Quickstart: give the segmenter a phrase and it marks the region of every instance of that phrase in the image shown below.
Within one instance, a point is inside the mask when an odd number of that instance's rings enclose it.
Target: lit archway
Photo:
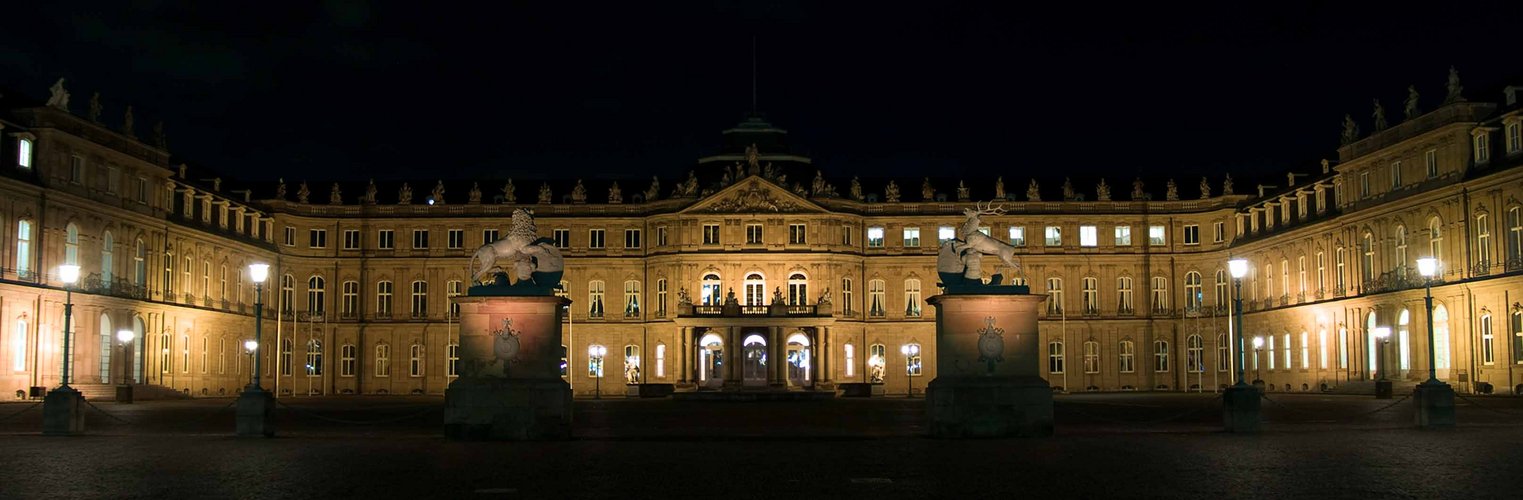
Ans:
[[[702,337],[698,343],[697,356],[699,385],[707,387],[717,387],[723,384],[723,354],[724,342],[719,335],[710,333]]]
[[[742,381],[745,386],[763,386],[767,384],[767,346],[765,338],[760,335],[753,334],[746,337],[742,343],[743,350]]]
[[[811,365],[811,350],[809,337],[803,332],[796,332],[788,337],[786,342],[787,376],[790,385],[806,386],[811,383],[810,371]]]

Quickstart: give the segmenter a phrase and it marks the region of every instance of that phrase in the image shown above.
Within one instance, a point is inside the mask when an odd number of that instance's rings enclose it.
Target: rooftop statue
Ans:
[[[1330,170],[1330,161],[1324,158],[1320,162],[1322,174],[1328,174]]]
[[[298,203],[307,204],[310,197],[310,191],[306,182],[307,181],[301,181],[297,194],[297,199]]]
[[[891,179],[885,188],[885,201],[889,203],[898,203],[900,200],[900,192],[896,183]]]
[[[469,295],[552,295],[559,283],[564,271],[564,260],[551,238],[538,237],[532,214],[527,209],[516,209],[512,215],[512,222],[507,236],[482,246],[473,255],[469,263],[473,284],[469,291]],[[512,270],[512,280],[510,284],[508,268]]]
[[[1131,200],[1138,201],[1146,199],[1148,196],[1145,190],[1145,186],[1140,177],[1134,180],[1132,193],[1131,194]]]
[[[982,280],[981,256],[986,255],[996,256],[1014,274],[1022,270],[1015,258],[1015,248],[1008,243],[984,234],[979,229],[982,224],[980,217],[984,215],[1002,216],[1006,211],[1001,207],[993,207],[991,202],[989,206],[977,205],[973,208],[964,209],[965,221],[957,230],[954,238],[943,243],[939,248],[937,260],[937,270],[942,286],[948,294],[963,293],[1002,293],[1006,294],[1025,293],[1029,288],[1013,286],[1002,286],[1003,274],[999,273],[994,274],[987,285]]]
[[[1211,187],[1208,181],[1207,177],[1203,176],[1200,182],[1199,187],[1200,195],[1200,199],[1209,199],[1211,196]]]
[[[472,186],[468,194],[468,204],[481,204],[482,193],[477,182],[473,182]]]
[[[552,195],[551,187],[546,183],[542,183],[539,189],[537,202],[540,204],[548,204],[552,203],[553,193]]]
[[[100,100],[100,92],[94,92],[89,103],[88,119],[92,122],[99,123],[103,107]]]
[[[126,108],[124,115],[124,120],[122,129],[122,133],[130,137],[135,137],[134,124],[134,115],[132,106],[128,105]]]
[[[1178,187],[1173,179],[1169,179],[1166,184],[1166,201],[1178,201],[1179,199]]]
[[[160,149],[167,149],[167,138],[164,131],[164,125],[162,121],[155,124],[152,130],[151,140],[152,145]]]
[[[342,205],[343,201],[341,189],[339,184],[335,182],[330,191],[330,198],[329,203],[332,205]]]
[[[747,147],[744,154],[746,163],[748,168],[749,175],[758,175],[761,171],[761,167],[759,159],[759,151],[755,143],[753,143]]]
[[[1103,177],[1101,178],[1096,187],[1097,201],[1112,201],[1111,189]]]
[[[1065,177],[1065,179],[1061,189],[1062,189],[1063,201],[1073,201],[1077,200],[1078,196],[1073,186],[1070,178]]]
[[[283,178],[279,178],[277,186],[275,196],[276,199],[280,200],[284,200],[287,192],[287,188]],[[182,172],[181,178],[184,177]]]
[[[507,178],[505,184],[501,190],[502,196],[502,203],[511,204],[516,203],[516,188],[511,178]]]
[[[653,175],[651,183],[648,188],[644,193],[646,202],[653,202],[659,199],[660,186],[659,179]]]
[[[445,188],[440,179],[431,192],[430,198],[434,204],[441,205],[445,204]]]
[[[995,194],[995,198],[1001,200],[1007,199],[1007,196],[1004,187],[1002,175],[996,178],[995,185],[994,184]]]
[[[408,183],[404,182],[402,186],[400,187],[398,197],[398,204],[403,205],[407,205],[411,204],[413,196],[413,192]]]
[[[673,197],[691,197],[698,194],[698,181],[695,172],[690,170],[688,178],[673,189]]]
[[[1379,99],[1374,99],[1372,116],[1374,124],[1374,128],[1377,132],[1386,129],[1388,125],[1382,105],[1380,103]]]
[[[1466,99],[1462,96],[1463,88],[1460,83],[1460,79],[1457,69],[1452,66],[1449,69],[1449,74],[1446,89],[1447,93],[1444,103],[1446,104],[1458,102],[1464,102]]]
[[[958,201],[968,201],[970,198],[970,192],[968,188],[963,181],[959,180],[957,191],[957,197]]]
[[[365,192],[364,197],[361,201],[368,204],[375,204],[377,200],[377,188],[372,177],[369,181]]]
[[[1419,106],[1419,94],[1414,85],[1409,85],[1407,99],[1406,97],[1404,112],[1406,120],[1410,120],[1415,118],[1421,114]]]
[[[623,201],[622,191],[616,181],[612,183],[609,189],[608,196],[608,203],[613,204],[621,204]]]
[[[1026,194],[1028,201],[1032,201],[1034,202],[1041,201],[1039,186],[1037,180],[1033,178],[1030,182],[1028,186],[1027,194]]]
[[[923,183],[921,192],[923,201],[934,201],[934,197],[935,191],[928,177],[925,177]]]
[[[50,96],[46,104],[47,106],[62,110],[66,112],[68,111],[69,100],[70,94],[64,87],[65,78],[60,77],[50,88]]]
[[[859,201],[863,200],[863,193],[861,184],[858,178],[855,175],[850,182],[849,193],[852,200]]]
[[[1222,194],[1225,196],[1230,196],[1234,194],[1233,186],[1233,182],[1230,174],[1226,174],[1224,179],[1223,186]]]
[[[1358,140],[1360,134],[1358,126],[1351,117],[1350,115],[1346,114],[1343,123],[1343,131],[1341,137],[1341,145],[1348,145]]]

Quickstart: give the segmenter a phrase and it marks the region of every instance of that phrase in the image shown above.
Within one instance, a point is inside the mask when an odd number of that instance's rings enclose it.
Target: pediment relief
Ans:
[[[818,213],[823,211],[818,205],[754,176],[749,179],[731,186],[713,195],[690,208],[687,212],[708,213]]]

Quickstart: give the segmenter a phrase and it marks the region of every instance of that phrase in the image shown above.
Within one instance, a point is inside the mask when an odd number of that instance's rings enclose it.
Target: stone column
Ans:
[[[834,370],[833,345],[830,335],[829,327],[818,327],[821,347],[820,348],[822,365],[821,372],[822,375],[820,380],[823,382],[831,382],[833,378]]]
[[[768,349],[769,363],[767,367],[769,385],[775,387],[786,387],[786,381],[782,374],[781,368],[785,363],[784,358],[785,350],[783,345],[782,332],[782,327],[768,327]]]
[[[823,347],[823,342],[820,335],[820,331],[817,327],[813,336],[809,359],[810,364],[809,375],[811,386],[819,385],[822,365],[821,354]]]
[[[693,349],[691,347],[692,328],[688,327],[679,327],[679,336],[677,344],[679,351],[677,358],[678,366],[678,383],[683,384],[688,383],[690,379],[691,365],[689,358]]]
[[[737,386],[741,385],[742,371],[740,366],[743,362],[743,346],[740,345],[740,329],[737,327],[726,327],[727,331],[727,344],[725,347],[727,368],[724,370],[725,374],[724,386]]]

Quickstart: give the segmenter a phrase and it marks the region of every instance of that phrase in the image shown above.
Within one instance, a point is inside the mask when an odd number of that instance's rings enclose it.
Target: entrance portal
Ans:
[[[743,367],[743,386],[767,386],[767,352],[765,339],[759,335],[751,335],[745,338],[743,345],[744,362]]]
[[[720,336],[713,334],[707,334],[700,340],[698,350],[698,365],[699,387],[716,388],[723,386],[723,343]]]
[[[808,337],[800,332],[789,336],[787,343],[787,375],[790,386],[807,387],[811,385],[810,374],[810,345]]]

